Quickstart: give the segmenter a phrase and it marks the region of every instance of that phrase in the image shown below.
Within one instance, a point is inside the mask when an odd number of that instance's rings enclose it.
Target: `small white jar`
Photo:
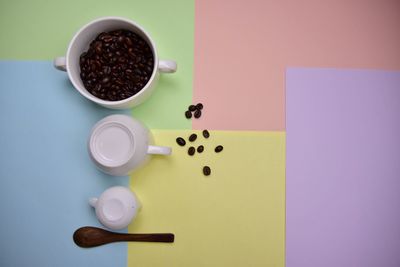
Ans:
[[[99,198],[92,198],[88,201],[90,205],[95,208],[95,212],[97,217],[101,224],[110,229],[115,230],[119,230],[127,227],[136,216],[141,207],[141,205],[136,195],[132,191],[125,187],[120,186],[116,186],[107,189],[101,194]]]

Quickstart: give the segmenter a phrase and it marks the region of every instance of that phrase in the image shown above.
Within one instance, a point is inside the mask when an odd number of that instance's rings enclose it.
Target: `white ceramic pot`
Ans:
[[[75,88],[86,98],[98,104],[108,108],[117,109],[126,109],[140,104],[150,96],[154,89],[158,79],[159,73],[172,73],[176,71],[177,65],[175,61],[167,60],[159,60],[155,44],[148,33],[136,23],[127,19],[119,17],[104,17],[95,20],[82,27],[75,35],[72,39],[70,43],[65,57],[58,57],[54,59],[54,65],[57,69],[62,70],[67,72],[70,80]],[[80,64],[79,66],[80,55],[88,49],[90,43],[102,32],[113,31],[111,30],[126,29],[134,32],[140,36],[148,43],[152,50],[154,58],[154,68],[151,76],[145,87],[136,94],[128,98],[117,101],[107,101],[96,97],[87,91],[80,77]]]

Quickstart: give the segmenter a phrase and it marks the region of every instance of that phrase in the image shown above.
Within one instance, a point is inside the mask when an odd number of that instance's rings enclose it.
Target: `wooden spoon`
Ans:
[[[140,234],[127,234],[111,232],[100,228],[85,226],[87,227],[82,227],[76,230],[73,235],[73,239],[76,244],[81,247],[94,247],[113,242],[129,241],[148,242],[161,242],[170,243],[174,242],[174,234],[168,233],[162,233]]]

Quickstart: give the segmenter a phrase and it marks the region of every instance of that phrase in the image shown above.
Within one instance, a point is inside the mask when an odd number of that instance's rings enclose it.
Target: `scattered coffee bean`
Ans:
[[[211,170],[209,166],[204,166],[203,169],[203,173],[205,176],[209,176],[211,174]]]
[[[197,147],[197,151],[198,153],[202,153],[204,151],[204,147],[205,146],[201,145]]]
[[[201,116],[201,111],[200,110],[196,110],[194,113],[194,117],[196,118],[200,118]]]
[[[192,114],[189,110],[185,112],[185,116],[188,120],[189,119],[192,117]]]
[[[222,151],[223,150],[223,146],[222,145],[218,145],[215,149],[215,152],[218,153]]]
[[[210,136],[210,132],[209,134],[208,130],[203,130],[203,132],[202,133],[204,138],[209,138]]]
[[[193,115],[194,117],[195,118],[200,118],[202,114],[203,104],[201,103],[196,104],[198,105],[190,105],[185,113],[186,118],[190,119]],[[187,152],[189,156],[193,156],[196,152],[200,154],[200,153],[204,152],[204,148],[205,149],[203,145],[199,145],[196,150],[192,145],[188,148]],[[203,173],[206,177],[207,176],[211,175],[211,168],[208,166],[204,166],[203,169]],[[193,142],[198,139],[197,138],[197,134],[193,133],[188,137],[189,142]],[[186,142],[182,137],[178,137],[176,140],[179,145],[183,146],[187,143]],[[210,132],[206,129],[205,128],[202,132],[203,137],[207,139],[210,137]],[[224,150],[222,145],[219,145],[215,147],[215,152],[218,153]]]
[[[181,146],[185,146],[186,142],[182,137],[178,137],[176,140],[177,144]]]
[[[194,141],[197,139],[197,135],[194,133],[189,136],[189,141],[193,142]]]
[[[195,148],[191,146],[190,148],[189,146],[188,153],[191,157],[192,156],[194,155],[196,150],[195,149]]]
[[[194,105],[190,105],[188,108],[188,110],[192,112],[196,110],[196,106]]]
[[[131,31],[121,29],[108,32],[101,32],[90,44],[88,50],[80,55],[80,76],[85,87],[90,93],[104,100],[113,101],[118,101],[133,96],[143,89],[149,80],[152,74],[154,66],[154,57],[149,45],[142,37]],[[102,86],[99,92],[98,85]]]

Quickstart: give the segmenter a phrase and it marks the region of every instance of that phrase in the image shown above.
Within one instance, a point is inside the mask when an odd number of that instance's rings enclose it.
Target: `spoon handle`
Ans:
[[[168,233],[157,233],[151,234],[153,233],[148,233],[146,234],[118,234],[114,237],[119,240],[115,240],[117,241],[126,241],[147,242],[161,242],[170,243],[174,242],[174,234]]]

